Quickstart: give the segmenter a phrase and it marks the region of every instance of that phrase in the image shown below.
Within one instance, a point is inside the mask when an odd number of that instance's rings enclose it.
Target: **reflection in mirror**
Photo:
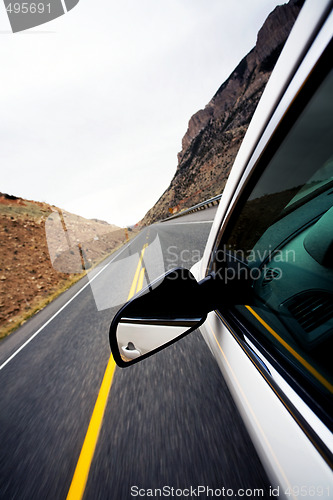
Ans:
[[[131,318],[122,318],[117,327],[117,341],[121,357],[123,361],[127,362],[157,349],[177,338],[198,323],[199,319],[193,320],[173,321],[169,321],[168,324],[155,320],[150,321]]]

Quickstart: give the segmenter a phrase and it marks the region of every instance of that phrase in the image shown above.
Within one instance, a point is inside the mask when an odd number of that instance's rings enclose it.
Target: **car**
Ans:
[[[333,498],[333,450],[332,417],[333,368],[332,358],[333,330],[333,24],[332,0],[306,0],[271,76],[244,138],[223,193],[202,258],[190,271],[179,268],[170,271],[152,283],[118,311],[110,326],[110,343],[113,356],[119,366],[129,366],[164,348],[198,328],[216,359],[272,483],[273,496],[304,498]]]

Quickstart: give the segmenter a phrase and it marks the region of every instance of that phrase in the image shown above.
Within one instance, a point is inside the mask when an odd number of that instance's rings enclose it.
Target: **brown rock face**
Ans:
[[[0,192],[0,248],[1,252],[0,271],[0,339],[16,327],[37,310],[41,308],[61,290],[70,285],[76,277],[82,276],[84,271],[107,256],[119,245],[127,239],[124,229],[99,221],[86,219],[59,209],[46,203],[30,201]]]
[[[287,4],[276,7],[266,20],[258,34],[256,46],[249,53],[239,64],[227,80],[223,83],[207,106],[193,115],[189,122],[188,129],[182,141],[182,150],[178,155],[178,167],[170,185],[152,209],[147,213],[142,222],[146,225],[168,216],[171,210],[175,211],[192,206],[197,203],[222,192],[230,170],[255,109],[262,94],[269,77],[299,12],[305,0],[292,0]]]

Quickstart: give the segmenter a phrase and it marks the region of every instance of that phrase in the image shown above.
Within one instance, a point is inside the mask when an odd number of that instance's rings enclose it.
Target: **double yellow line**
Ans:
[[[76,467],[70,488],[66,500],[81,500],[84,494],[85,489],[92,461],[96,447],[104,415],[116,365],[111,354],[109,359],[93,412]],[[139,261],[129,293],[128,300],[132,298],[134,294],[141,290],[143,284],[145,268],[143,266],[143,256],[148,245],[146,242],[141,251]]]
[[[127,300],[129,300],[138,292],[142,289],[144,277],[145,268],[143,266],[143,258],[145,251],[148,246],[148,242],[142,248],[140,256],[139,261],[130,290]]]

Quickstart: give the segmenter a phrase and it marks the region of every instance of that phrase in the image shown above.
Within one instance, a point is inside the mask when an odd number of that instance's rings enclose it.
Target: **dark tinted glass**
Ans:
[[[332,357],[333,337],[333,138],[333,72],[331,71],[303,111],[256,184],[241,211],[227,241],[222,241],[220,249],[234,253],[247,262],[255,277],[250,303],[235,307],[255,328],[258,339],[285,360],[285,366],[296,370],[304,381],[327,398],[333,393]]]

